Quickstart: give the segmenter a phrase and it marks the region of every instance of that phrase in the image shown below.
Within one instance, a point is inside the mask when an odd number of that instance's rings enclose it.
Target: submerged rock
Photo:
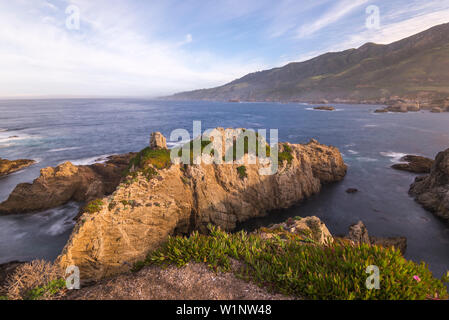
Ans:
[[[34,164],[36,162],[33,160],[24,159],[14,160],[9,160],[0,158],[0,177],[16,172]]]
[[[153,158],[160,167],[150,165],[137,171],[134,178],[126,183],[122,183],[112,195],[102,200],[102,205],[96,213],[84,213],[78,222],[58,261],[62,266],[75,265],[79,267],[84,279],[97,279],[113,274],[128,270],[135,261],[144,259],[148,252],[154,250],[171,235],[188,233],[193,230],[206,231],[209,223],[231,231],[236,224],[254,217],[262,216],[271,210],[287,208],[320,191],[323,184],[339,181],[345,176],[347,168],[338,149],[312,141],[305,145],[283,144],[282,148],[285,161],[279,164],[279,170],[274,175],[261,175],[259,170],[265,166],[257,160],[257,164],[210,164],[192,165],[172,164],[161,167],[161,161]],[[219,129],[223,133],[243,133],[243,129]],[[159,157],[167,157],[164,152],[159,151]],[[246,177],[240,176],[243,170]]]
[[[449,148],[437,155],[434,163],[428,176],[420,177],[416,178],[415,182],[411,185],[409,193],[416,198],[414,199],[426,209],[432,212],[437,216],[448,221],[449,221]]]
[[[422,173],[430,173],[431,168],[433,164],[434,160],[425,157],[413,155],[408,155],[402,158],[401,157],[401,161],[404,161],[408,163],[400,163],[392,165],[391,167],[398,170],[406,171],[419,174]]]
[[[29,212],[50,209],[64,204],[72,200],[80,202],[89,201],[96,198],[102,197],[113,192],[121,180],[123,171],[128,167],[129,159],[134,155],[132,154],[110,156],[104,164],[96,164],[85,166],[75,166],[70,162],[66,162],[56,167],[50,167],[42,169],[38,178],[34,180],[32,184],[28,183],[24,183],[17,185],[6,201],[0,204],[0,214],[9,214]]]
[[[350,194],[354,194],[358,192],[359,190],[355,188],[348,188],[346,191],[346,193]]]

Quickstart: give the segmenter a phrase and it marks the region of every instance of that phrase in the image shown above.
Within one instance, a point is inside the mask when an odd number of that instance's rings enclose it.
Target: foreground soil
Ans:
[[[173,266],[165,268],[154,266],[147,267],[136,273],[129,273],[103,280],[95,285],[71,292],[67,295],[65,299],[74,300],[189,300],[282,300],[291,298],[282,295],[269,293],[256,285],[237,278],[231,273],[216,273],[212,271],[204,264],[189,263],[186,267],[180,268]]]

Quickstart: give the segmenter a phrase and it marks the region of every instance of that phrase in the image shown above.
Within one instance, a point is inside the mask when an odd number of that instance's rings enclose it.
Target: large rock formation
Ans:
[[[129,269],[135,261],[143,259],[149,251],[156,249],[170,235],[187,233],[193,230],[205,231],[208,224],[214,224],[226,230],[232,230],[237,223],[254,217],[261,216],[274,209],[287,208],[320,191],[322,184],[342,180],[347,170],[338,148],[323,145],[313,140],[306,145],[283,144],[281,150],[289,150],[290,158],[279,164],[279,169],[275,175],[261,175],[258,170],[263,166],[259,161],[255,164],[209,164],[191,165],[173,164],[162,168],[160,159],[152,159],[159,167],[150,165],[132,173],[129,180],[122,183],[112,195],[102,200],[101,206],[96,213],[84,213],[78,222],[68,242],[58,260],[61,266],[75,265],[80,267],[83,279],[97,279]],[[156,154],[164,156],[162,150],[157,150]],[[150,152],[146,148],[141,152]]]
[[[35,163],[35,161],[33,160],[24,159],[14,160],[9,160],[0,158],[0,177],[16,172]]]
[[[449,221],[449,149],[448,149],[438,154],[431,169],[430,175],[422,177],[417,177],[415,181],[410,188],[410,194],[415,197],[416,201],[420,203],[423,207],[432,212],[439,217]]]
[[[104,164],[100,163],[86,166],[76,166],[69,162],[66,162],[54,168],[52,167],[41,169],[40,176],[31,183],[24,183],[17,185],[6,201],[0,204],[0,214],[9,214],[29,212],[43,210],[59,206],[64,204],[72,200],[82,202],[88,201],[97,198],[102,197],[113,192],[121,181],[122,173],[128,166],[129,160],[133,154],[111,156]]]
[[[393,168],[399,170],[407,171],[409,172],[421,174],[422,173],[430,173],[430,171],[434,161],[431,159],[425,157],[413,155],[408,155],[401,158],[401,161],[405,161],[407,163],[398,163],[391,166]]]

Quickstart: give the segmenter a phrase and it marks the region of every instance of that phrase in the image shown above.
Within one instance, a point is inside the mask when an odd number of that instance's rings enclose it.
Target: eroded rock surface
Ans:
[[[432,212],[437,216],[448,221],[449,221],[449,148],[437,155],[434,163],[428,176],[421,177],[417,177],[415,181],[410,188],[410,194],[415,197],[416,201],[422,205],[426,209]]]
[[[33,160],[24,159],[14,160],[9,160],[0,158],[0,177],[16,172],[33,164],[36,162]]]
[[[243,176],[240,164],[211,164],[191,165],[173,164],[167,168],[157,170],[157,175],[146,176],[137,172],[132,180],[121,184],[112,195],[103,199],[104,204],[95,214],[84,213],[76,225],[71,237],[57,261],[63,266],[76,265],[80,268],[83,279],[97,279],[128,270],[135,261],[140,260],[166,240],[169,235],[189,232],[193,230],[205,231],[208,224],[214,224],[226,230],[232,230],[237,223],[255,217],[261,216],[274,209],[287,208],[320,191],[322,185],[343,179],[347,169],[337,148],[323,145],[314,140],[304,145],[285,144],[282,149],[291,150],[291,161],[284,161],[275,175],[260,175],[261,164],[246,164]]]
[[[125,155],[118,155],[109,157],[105,164],[101,163],[85,166],[76,166],[69,162],[66,162],[56,167],[50,167],[41,169],[40,176],[31,183],[24,183],[17,185],[6,201],[0,204],[0,214],[9,214],[20,213],[44,210],[62,205],[72,200],[76,201],[83,202],[102,197],[113,192],[121,181],[122,173],[128,166],[129,160],[134,154],[127,154]]]

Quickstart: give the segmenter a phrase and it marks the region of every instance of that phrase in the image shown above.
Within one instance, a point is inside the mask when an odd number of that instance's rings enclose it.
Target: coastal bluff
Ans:
[[[145,258],[148,253],[156,249],[172,235],[187,234],[195,230],[206,233],[209,223],[228,231],[233,230],[237,223],[256,217],[262,216],[275,209],[287,208],[320,191],[323,184],[339,181],[344,178],[347,168],[338,149],[334,147],[323,145],[314,140],[306,144],[279,143],[280,156],[278,171],[272,175],[261,175],[259,170],[262,166],[258,160],[256,164],[204,164],[188,165],[171,163],[169,155],[170,151],[166,149],[164,138],[158,133],[152,135],[151,147],[146,148],[136,155],[130,162],[128,175],[111,195],[97,200],[86,206],[87,210],[80,216],[69,240],[56,262],[64,268],[71,265],[79,266],[82,280],[96,280],[130,270],[134,263]],[[218,129],[223,132],[230,130],[242,133],[244,129]]]

